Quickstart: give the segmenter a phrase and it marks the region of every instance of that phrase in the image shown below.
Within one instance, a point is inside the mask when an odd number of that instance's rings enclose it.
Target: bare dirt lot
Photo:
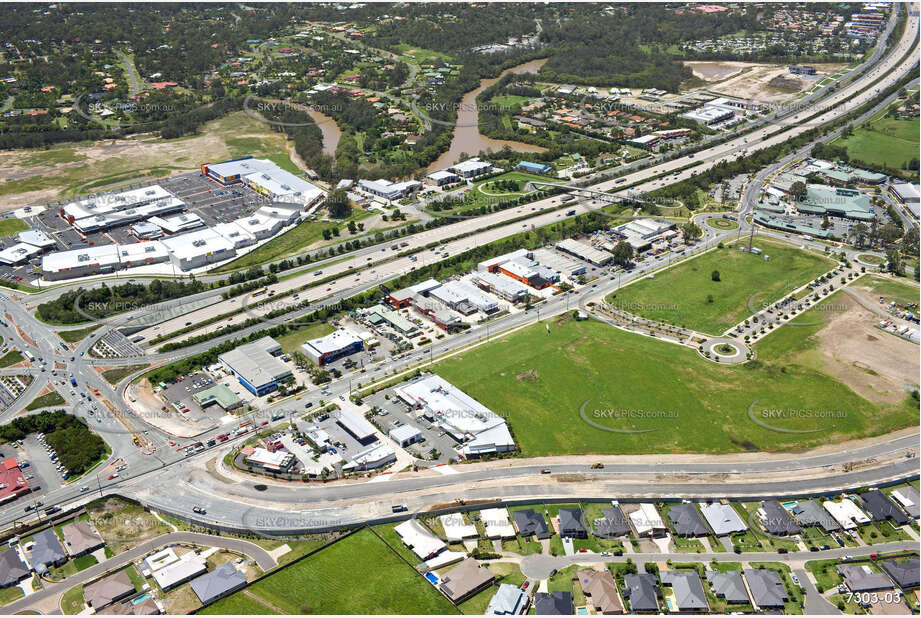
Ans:
[[[850,296],[842,296],[841,302],[847,306],[846,310],[835,314],[827,325],[816,334],[819,341],[818,351],[828,373],[848,385],[868,400],[880,403],[897,403],[905,397],[907,385],[918,385],[918,377],[921,370],[917,345],[874,327],[881,317],[862,306]],[[857,294],[865,295],[859,288],[853,288]],[[874,299],[866,297],[872,303]]]
[[[706,89],[715,93],[745,99],[749,99],[765,103],[773,103],[786,101],[798,93],[811,87],[816,81],[836,72],[845,66],[840,64],[826,64],[814,65],[819,73],[816,79],[797,79],[799,86],[796,90],[792,81],[782,87],[777,87],[779,81],[771,85],[773,79],[787,75],[786,65],[725,61],[688,61],[683,64],[691,68],[696,77],[708,82]]]
[[[287,155],[288,145],[283,135],[271,131],[269,126],[242,112],[237,112],[203,126],[198,135],[171,140],[163,140],[151,135],[140,135],[133,138],[67,145],[47,150],[20,150],[0,153],[0,196],[5,197],[0,204],[0,213],[29,205],[35,205],[115,188],[122,185],[194,171],[202,163],[249,155],[258,156]]]

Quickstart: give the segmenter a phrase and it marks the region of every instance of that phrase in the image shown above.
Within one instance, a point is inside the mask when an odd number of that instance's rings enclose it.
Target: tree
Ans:
[[[905,266],[898,251],[894,250],[889,250],[886,255],[887,257],[887,268],[889,272],[898,276],[904,276],[905,272]]]
[[[795,181],[791,187],[790,192],[796,201],[802,201],[806,198],[807,194],[807,187],[805,183],[801,181]]]
[[[621,266],[629,264],[633,257],[634,253],[633,247],[625,241],[619,241],[612,251],[615,263]]]
[[[335,189],[329,196],[326,203],[327,209],[331,218],[344,219],[351,215],[352,211],[351,203],[348,198],[345,189]]]
[[[862,247],[866,241],[870,229],[863,223],[857,223],[851,228],[850,233],[851,236],[858,247]]]
[[[701,237],[702,235],[702,230],[698,225],[692,222],[687,222],[681,226],[681,229],[685,242],[691,242]]]
[[[711,277],[712,281],[717,282],[718,282],[722,279],[720,279],[720,274],[718,270],[714,270],[713,272],[712,270]]]

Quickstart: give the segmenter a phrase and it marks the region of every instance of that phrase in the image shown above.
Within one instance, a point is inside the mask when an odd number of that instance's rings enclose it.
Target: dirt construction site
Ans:
[[[787,65],[726,61],[689,61],[684,64],[692,69],[694,76],[709,83],[704,87],[707,91],[721,95],[767,103],[778,103],[786,101],[803,91],[807,90],[820,80],[841,70],[846,65],[836,64],[826,64],[812,65],[817,69],[818,75],[811,78],[793,77],[788,75]]]

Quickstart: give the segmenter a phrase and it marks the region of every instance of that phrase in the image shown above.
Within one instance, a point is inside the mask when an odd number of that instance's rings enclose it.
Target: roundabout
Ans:
[[[733,339],[725,337],[715,337],[704,342],[698,351],[705,358],[712,361],[720,363],[735,364],[742,363],[747,361],[750,350],[747,346]]]
[[[719,230],[724,231],[733,230],[738,228],[738,222],[733,219],[722,217],[710,217],[705,220],[707,226]]]

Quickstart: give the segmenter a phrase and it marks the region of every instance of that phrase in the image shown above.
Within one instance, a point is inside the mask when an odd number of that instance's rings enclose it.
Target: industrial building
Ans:
[[[506,452],[515,449],[514,441],[503,419],[471,397],[437,375],[430,375],[418,379],[395,389],[395,394],[411,408],[421,410],[424,417],[442,428],[449,435],[464,446],[460,449],[461,454],[474,456],[498,452]]]
[[[532,252],[533,259],[545,267],[553,271],[561,277],[571,278],[587,273],[587,267],[584,263],[571,258],[558,252],[543,248],[538,248]]]
[[[472,158],[447,168],[447,171],[452,172],[463,178],[473,178],[488,173],[492,171],[492,164],[487,161],[482,161],[478,158]]]
[[[363,341],[358,335],[349,329],[340,328],[330,334],[316,339],[309,340],[300,347],[303,353],[319,367],[362,350],[364,346]]]
[[[498,310],[498,302],[487,296],[472,284],[459,280],[455,280],[444,284],[430,292],[430,296],[440,301],[452,309],[464,315],[469,315],[477,311],[489,314]]]
[[[516,165],[516,169],[524,172],[536,174],[547,174],[554,168],[547,164],[538,163],[527,161],[521,161]]]
[[[201,166],[202,173],[224,185],[243,184],[254,191],[275,201],[297,204],[305,208],[312,206],[320,201],[326,195],[323,190],[291,173],[281,168],[270,160],[247,157],[213,164],[208,163]]]
[[[535,289],[542,289],[559,281],[559,273],[542,265],[533,258],[533,254],[526,250],[520,250],[478,263],[477,272],[501,273]]]
[[[258,340],[241,346],[235,349],[220,355],[218,359],[224,366],[235,374],[239,382],[248,390],[256,395],[261,396],[277,389],[279,384],[292,376],[291,370],[281,361],[277,358],[281,353],[281,346],[272,337],[263,337]]]
[[[650,249],[655,244],[664,243],[677,236],[676,223],[666,220],[645,218],[632,221],[613,228],[614,233],[620,238],[632,246],[635,251],[640,252]]]
[[[411,336],[418,332],[418,327],[409,321],[398,312],[392,310],[382,304],[379,304],[367,309],[360,311],[366,321],[374,326],[379,326],[386,323],[404,336]]]
[[[368,444],[376,440],[376,430],[373,425],[362,416],[349,410],[344,409],[339,411],[337,423],[357,440],[363,444]]]
[[[485,290],[509,302],[516,303],[521,302],[527,299],[529,295],[529,288],[516,280],[492,273],[488,272],[482,273],[476,273],[472,278],[473,283]]]
[[[428,174],[425,178],[425,183],[437,186],[442,186],[453,183],[460,182],[461,178],[455,173],[445,170],[440,170]]]
[[[423,441],[423,437],[422,432],[418,428],[408,424],[404,424],[390,430],[387,435],[401,447],[405,447],[415,443]]]
[[[358,181],[359,188],[374,195],[390,200],[396,200],[404,198],[411,193],[420,189],[422,185],[419,181],[413,180],[398,182],[394,182],[383,179],[377,180],[365,180],[363,179]]]
[[[607,252],[599,250],[587,244],[571,239],[563,239],[555,245],[558,250],[568,253],[597,266],[603,266],[609,263],[614,258],[611,254]]]

